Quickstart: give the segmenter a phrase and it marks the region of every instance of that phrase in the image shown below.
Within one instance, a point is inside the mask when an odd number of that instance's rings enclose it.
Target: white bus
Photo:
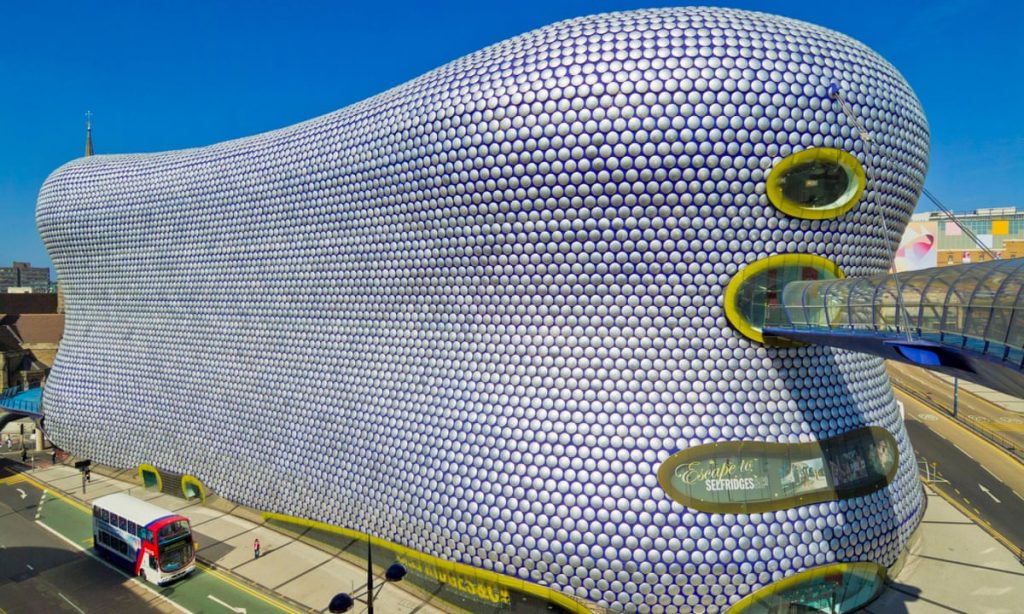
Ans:
[[[106,553],[132,570],[132,574],[159,585],[181,578],[195,569],[195,546],[188,518],[174,513],[126,494],[118,493],[96,499],[93,503],[93,524],[94,546],[101,554]]]

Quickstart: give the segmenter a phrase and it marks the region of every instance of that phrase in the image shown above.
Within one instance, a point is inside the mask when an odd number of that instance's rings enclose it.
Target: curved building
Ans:
[[[929,132],[917,99],[897,70],[863,44],[817,26],[770,15],[722,9],[688,8],[606,14],[557,23],[481,50],[365,101],[292,127],[193,150],[84,158],[65,165],[45,181],[36,220],[66,293],[67,329],[43,399],[51,439],[74,453],[116,466],[142,465],[194,476],[213,492],[255,508],[362,531],[403,547],[626,611],[720,611],[779,579],[834,563],[894,564],[920,519],[924,505],[912,453],[881,359],[826,347],[766,345],[760,333],[764,314],[787,281],[868,276],[885,271],[924,183]]]

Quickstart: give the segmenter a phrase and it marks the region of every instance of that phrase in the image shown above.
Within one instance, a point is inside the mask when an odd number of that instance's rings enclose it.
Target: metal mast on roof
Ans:
[[[92,112],[88,110],[85,115],[87,120],[86,123],[87,132],[87,136],[85,148],[85,156],[88,157],[94,155],[92,139],[91,118]]]

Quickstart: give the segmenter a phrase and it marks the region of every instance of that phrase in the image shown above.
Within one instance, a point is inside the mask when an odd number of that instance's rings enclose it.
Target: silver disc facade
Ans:
[[[727,284],[744,267],[776,254],[814,254],[835,263],[850,277],[884,272],[916,202],[927,166],[928,128],[916,97],[899,72],[864,45],[827,29],[775,16],[722,9],[693,8],[605,14],[563,22],[496,44],[365,101],[293,127],[198,149],[141,155],[94,156],[65,164],[46,181],[39,198],[36,221],[65,291],[68,326],[45,393],[46,426],[53,442],[78,455],[115,466],[151,465],[199,477],[210,490],[245,505],[355,528],[436,556],[532,581],[621,610],[715,611],[792,572],[835,561],[895,562],[924,511],[913,456],[881,359],[823,347],[773,348],[747,338],[729,323],[722,302]],[[687,507],[667,495],[658,482],[658,467],[674,453],[718,441],[809,442],[831,438],[865,425],[887,429],[899,446],[899,468],[891,484],[868,495],[759,513],[712,513]],[[852,153],[867,174],[866,188],[854,208],[832,219],[800,219],[775,208],[766,194],[765,177],[780,160],[812,147]],[[854,118],[828,94],[834,82]]]

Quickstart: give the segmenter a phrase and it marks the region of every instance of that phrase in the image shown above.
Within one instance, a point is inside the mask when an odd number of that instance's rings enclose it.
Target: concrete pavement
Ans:
[[[878,599],[866,608],[867,613],[894,614],[905,612],[912,614],[952,613],[979,614],[1002,614],[1019,613],[1024,603],[1024,564],[956,508],[932,490],[928,490],[928,508],[921,526],[908,554],[905,565]]]

